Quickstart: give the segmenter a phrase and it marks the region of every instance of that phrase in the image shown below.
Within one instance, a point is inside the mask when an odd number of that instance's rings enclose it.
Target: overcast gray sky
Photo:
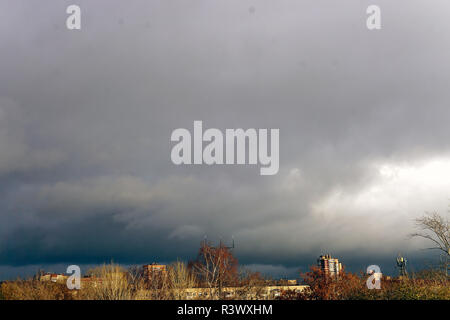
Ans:
[[[126,264],[193,258],[205,234],[212,241],[235,239],[240,262],[271,273],[291,275],[313,263],[320,253],[331,253],[355,271],[374,263],[391,272],[398,252],[406,254],[417,269],[434,257],[420,250],[426,243],[407,239],[414,228],[413,219],[430,210],[447,216],[450,193],[450,41],[449,0],[350,1],[312,0],[75,1],[33,1],[2,0],[0,6],[0,280],[43,266],[86,265],[114,261]],[[177,128],[192,128],[194,120],[202,120],[204,128],[280,128],[280,172],[273,176],[260,176],[256,166],[175,166],[170,159],[170,133]],[[82,30],[70,31],[65,28],[66,7],[75,2],[82,8]],[[366,7],[371,4],[381,5],[383,29],[370,32],[366,27]]]

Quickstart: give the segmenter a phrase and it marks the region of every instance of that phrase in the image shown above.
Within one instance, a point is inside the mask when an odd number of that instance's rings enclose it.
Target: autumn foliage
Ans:
[[[198,255],[196,260],[189,263],[189,267],[196,276],[200,285],[210,289],[210,296],[217,295],[222,298],[223,292],[223,288],[226,286],[235,286],[239,283],[238,264],[238,260],[233,255],[229,248],[225,246],[221,243],[219,246],[215,247],[206,242],[202,242]]]
[[[314,266],[310,268],[310,272],[300,273],[305,284],[310,286],[298,294],[289,290],[283,292],[279,299],[284,300],[426,300],[430,299],[439,300],[450,300],[450,279],[430,272],[415,274],[411,278],[397,279],[399,278],[389,279],[384,277],[381,281],[381,289],[368,289],[366,284],[368,276],[362,273],[358,275],[343,270],[338,276],[331,276],[326,274],[319,268]]]

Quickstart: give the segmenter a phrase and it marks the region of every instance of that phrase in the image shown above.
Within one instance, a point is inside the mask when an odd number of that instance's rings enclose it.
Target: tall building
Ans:
[[[342,265],[337,258],[332,258],[330,254],[325,254],[327,255],[322,255],[318,258],[317,263],[318,261],[318,267],[326,274],[332,276],[336,276],[340,274],[342,270]]]

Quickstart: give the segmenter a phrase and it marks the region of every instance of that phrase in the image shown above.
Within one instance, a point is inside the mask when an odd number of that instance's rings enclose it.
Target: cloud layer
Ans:
[[[243,264],[266,265],[263,270],[308,267],[320,253],[331,252],[356,270],[374,262],[389,267],[397,252],[408,252],[422,262],[421,242],[407,240],[413,229],[412,219],[431,209],[447,214],[450,167],[449,91],[450,63],[448,1],[439,0],[432,7],[421,1],[380,1],[384,29],[370,33],[365,26],[365,4],[359,2],[313,1],[169,1],[78,1],[82,9],[82,31],[65,30],[65,10],[70,0],[44,4],[9,0],[0,3],[0,71],[0,266],[77,263],[92,264],[112,260],[128,264],[194,257],[199,243],[206,234],[213,241],[236,239],[236,253]],[[205,128],[280,128],[280,172],[274,177],[261,177],[255,166],[174,166],[170,160],[170,133],[177,128],[192,128],[193,120],[202,120]]]

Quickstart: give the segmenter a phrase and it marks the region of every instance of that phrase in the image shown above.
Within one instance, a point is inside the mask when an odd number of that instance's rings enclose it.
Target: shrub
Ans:
[[[311,267],[311,271],[301,275],[305,283],[310,287],[300,293],[288,291],[282,293],[280,299],[289,300],[299,299],[302,300],[450,300],[450,281],[439,274],[434,273],[430,271],[423,271],[413,276],[413,278],[393,279],[382,278],[381,289],[368,289],[366,285],[367,276],[362,273],[360,276],[350,273],[343,272],[337,277],[331,277],[323,273],[323,271],[316,267]],[[418,278],[425,276],[425,278]]]
[[[72,300],[73,298],[72,293],[67,289],[66,285],[61,283],[43,282],[36,280],[19,280],[4,282],[1,286],[2,297],[6,300]]]
[[[77,299],[90,300],[129,300],[133,299],[133,292],[131,287],[128,282],[126,271],[118,265],[114,264],[109,264],[94,269],[89,272],[91,276],[90,280],[82,284],[82,288],[77,291]]]

